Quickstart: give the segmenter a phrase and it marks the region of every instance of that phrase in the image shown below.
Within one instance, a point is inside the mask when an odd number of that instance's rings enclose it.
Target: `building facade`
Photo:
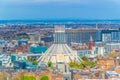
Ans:
[[[105,71],[113,67],[115,67],[116,63],[115,64],[115,59],[111,58],[98,58],[97,61],[97,66],[103,71]]]
[[[111,52],[112,50],[116,49],[120,49],[120,43],[115,43],[111,42],[113,43],[106,43],[105,46],[105,53],[107,54]]]
[[[89,42],[90,36],[92,36],[93,40],[96,41],[97,39],[96,40],[97,36],[96,38],[97,34],[97,30],[95,29],[67,29],[66,32],[66,41],[68,44],[72,42],[81,43],[85,43]]]
[[[110,42],[120,42],[120,29],[111,30],[109,29],[107,30],[98,30],[97,35],[97,41]]]

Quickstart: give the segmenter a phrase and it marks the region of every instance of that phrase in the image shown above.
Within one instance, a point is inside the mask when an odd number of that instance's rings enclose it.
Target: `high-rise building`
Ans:
[[[97,41],[110,42],[120,42],[120,29],[116,30],[111,30],[107,29],[109,30],[98,30]]]
[[[93,40],[96,41],[97,41],[97,37],[96,39],[97,35],[97,30],[96,29],[92,29],[88,28],[90,29],[67,29],[66,32],[66,41],[68,44],[72,42],[81,43],[85,43],[89,42],[90,36],[92,36]]]
[[[114,41],[120,42],[120,29],[119,31],[113,32],[111,34],[111,40]]]

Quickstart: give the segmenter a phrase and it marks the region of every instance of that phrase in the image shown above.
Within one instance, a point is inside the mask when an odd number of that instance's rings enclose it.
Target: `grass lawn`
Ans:
[[[23,80],[36,80],[36,77],[32,76],[24,76]]]
[[[49,77],[47,76],[43,76],[39,79],[42,80],[49,80]]]

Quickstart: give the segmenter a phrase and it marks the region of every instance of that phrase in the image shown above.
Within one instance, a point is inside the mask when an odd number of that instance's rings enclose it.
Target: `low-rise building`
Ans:
[[[116,80],[120,79],[120,74],[114,71],[107,71],[106,73],[107,79],[111,79]]]
[[[105,71],[115,66],[116,65],[115,60],[114,58],[98,58],[97,61],[97,65],[101,70]]]
[[[86,79],[84,80],[89,79],[100,79],[100,72],[98,71],[94,72],[86,70],[82,70],[82,71],[77,72],[73,74],[73,79],[76,80],[83,80]]]
[[[36,44],[32,44],[31,46],[30,44],[30,52],[38,54],[36,53],[43,53],[49,48],[46,46],[41,46]]]
[[[120,43],[106,43],[105,46],[105,53],[107,54],[111,52],[111,51],[116,49],[120,49]]]
[[[10,67],[11,65],[11,57],[9,55],[5,54],[0,54],[0,66]]]

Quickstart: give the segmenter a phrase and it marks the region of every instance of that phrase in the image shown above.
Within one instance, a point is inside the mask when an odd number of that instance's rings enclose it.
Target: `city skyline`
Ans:
[[[91,80],[95,79],[95,80],[99,79],[100,80],[107,79],[120,80],[120,14],[120,0],[0,0],[0,80],[83,80],[87,79]]]
[[[54,23],[50,25],[49,25],[45,23],[39,24],[30,22],[32,23],[30,24],[22,24],[22,25],[18,23],[5,23],[1,24],[0,29],[0,80],[6,80],[4,79],[13,80],[59,80],[71,80],[88,79],[92,80],[93,79],[115,79],[119,80],[120,78],[120,28],[118,27],[114,27],[110,28],[110,24],[109,27],[103,28],[97,26],[92,28],[88,27],[84,28],[84,27],[80,28],[75,22],[74,25],[69,25],[69,29],[67,25],[53,25]],[[114,26],[116,25],[111,25]]]
[[[118,0],[102,0],[98,1],[94,0],[76,0],[72,1],[66,0],[26,0],[28,1],[20,0],[1,0],[0,3],[0,19],[3,20],[11,20],[18,19],[22,20],[27,19],[27,20],[32,19],[120,19],[120,15],[119,17],[120,11],[119,12],[120,7],[120,1]]]

